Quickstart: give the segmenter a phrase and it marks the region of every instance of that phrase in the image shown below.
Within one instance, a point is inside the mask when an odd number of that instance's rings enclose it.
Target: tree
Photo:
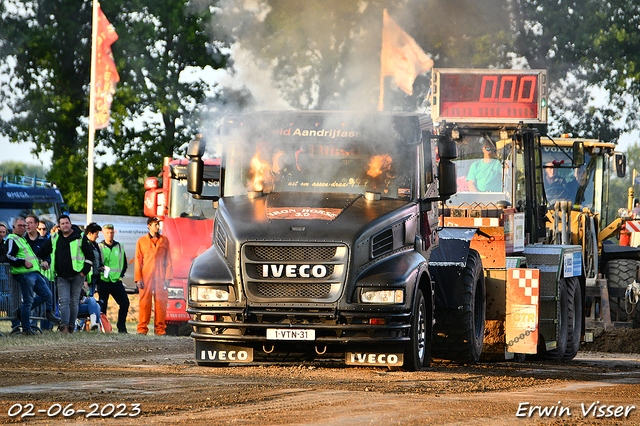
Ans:
[[[217,24],[226,30],[241,47],[249,51],[263,70],[270,71],[267,76],[283,98],[294,108],[307,109],[375,109],[378,103],[382,22],[383,9],[387,8],[394,19],[406,32],[413,36],[419,45],[436,60],[437,66],[466,66],[483,67],[504,65],[508,60],[506,55],[510,42],[508,9],[501,0],[453,0],[445,2],[434,0],[374,0],[363,2],[353,2],[337,0],[317,1],[293,0],[263,0],[250,9],[242,0],[228,0]],[[428,74],[416,80],[413,97],[393,88],[385,91],[385,104],[388,109],[414,110],[426,104],[430,83]]]
[[[149,174],[157,174],[162,166],[162,156],[172,156],[195,132],[195,117],[209,87],[200,81],[188,82],[181,81],[182,72],[189,67],[225,67],[228,58],[219,52],[223,43],[211,42],[204,31],[213,13],[211,2],[204,2],[202,8],[196,10],[188,0],[169,0],[161,2],[133,0],[102,3],[103,11],[115,28],[120,38],[112,47],[121,79],[112,104],[112,126],[96,134],[96,149],[98,153],[112,151],[118,160],[114,165],[97,167],[95,175],[95,210],[104,212],[138,214],[142,211],[142,179]],[[74,0],[31,1],[18,1],[20,12],[11,13],[6,10],[6,0],[0,4],[5,13],[0,16],[0,55],[3,71],[7,72],[13,60],[15,64],[11,79],[0,94],[2,101],[9,104],[15,115],[0,127],[13,141],[34,141],[37,151],[52,150],[53,165],[48,177],[58,182],[72,211],[81,211],[86,205],[87,129],[91,27],[91,3]],[[118,184],[124,189],[116,194],[118,201],[111,211],[105,211],[105,199],[109,185]]]

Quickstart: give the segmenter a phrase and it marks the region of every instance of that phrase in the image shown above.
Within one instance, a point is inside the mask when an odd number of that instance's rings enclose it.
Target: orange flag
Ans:
[[[391,75],[395,77],[396,84],[405,92],[410,96],[413,92],[412,86],[416,76],[428,70],[433,66],[433,62],[418,45],[413,38],[406,33],[389,15],[385,8],[383,16],[382,47],[381,58],[381,72],[382,76]]]
[[[98,12],[97,59],[96,57],[95,111],[94,118],[95,129],[101,129],[108,126],[110,115],[110,108],[117,83],[120,79],[115,64],[111,49],[111,45],[118,39],[118,35],[99,7]]]

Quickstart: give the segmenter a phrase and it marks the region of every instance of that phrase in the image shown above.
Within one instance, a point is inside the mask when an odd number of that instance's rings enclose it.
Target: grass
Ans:
[[[137,323],[127,323],[128,334],[121,334],[116,332],[110,333],[83,331],[70,334],[56,332],[57,328],[56,326],[53,331],[45,331],[32,336],[23,336],[19,334],[10,335],[11,328],[10,321],[0,321],[0,330],[5,336],[0,338],[0,352],[4,349],[20,347],[31,347],[46,346],[64,343],[76,343],[80,344],[91,343],[107,343],[127,341],[148,341],[151,339],[175,339],[179,338],[183,339],[188,337],[163,336],[161,337],[153,335],[153,324],[150,324],[150,330],[148,335],[140,335],[135,332]]]

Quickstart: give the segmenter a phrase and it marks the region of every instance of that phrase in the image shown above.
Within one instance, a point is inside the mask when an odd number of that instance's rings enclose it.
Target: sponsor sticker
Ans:
[[[269,207],[267,210],[267,217],[270,219],[315,219],[328,220],[330,221],[336,218],[340,213],[343,210],[339,208],[322,208],[300,207],[281,207],[275,208]]]

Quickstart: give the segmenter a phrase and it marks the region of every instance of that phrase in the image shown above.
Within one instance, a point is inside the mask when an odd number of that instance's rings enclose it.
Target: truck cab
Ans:
[[[45,180],[32,177],[16,175],[5,175],[0,178],[0,221],[4,221],[11,229],[13,219],[19,216],[25,217],[29,214],[36,214],[42,220],[48,224],[49,229],[57,222],[57,218],[63,213],[68,213],[68,207],[64,203],[62,195],[56,184]]]
[[[203,253],[212,244],[213,226],[216,209],[211,201],[195,198],[187,190],[186,174],[188,161],[184,159],[173,159],[165,157],[161,182],[162,186],[158,188],[158,178],[152,177],[145,179],[145,192],[144,214],[148,217],[159,217],[162,234],[168,238],[170,243],[173,269],[173,278],[168,289],[168,302],[166,318],[167,334],[174,335],[188,335],[191,331],[188,321],[191,317],[186,313],[187,303],[186,296],[188,271],[194,258]],[[218,196],[219,186],[219,173],[220,163],[219,159],[209,159],[204,163],[203,186],[203,197]]]
[[[434,135],[430,119],[417,114],[389,113],[367,114],[321,111],[255,112],[226,118],[218,140],[224,151],[221,167],[221,188],[215,225],[213,246],[194,260],[189,273],[189,308],[198,365],[219,365],[234,362],[304,360],[319,357],[340,357],[347,365],[370,365],[419,369],[429,364],[433,311],[433,285],[426,263],[434,246],[438,245],[438,202],[455,192],[454,144]],[[189,146],[189,190],[199,195],[205,144],[197,139]]]

